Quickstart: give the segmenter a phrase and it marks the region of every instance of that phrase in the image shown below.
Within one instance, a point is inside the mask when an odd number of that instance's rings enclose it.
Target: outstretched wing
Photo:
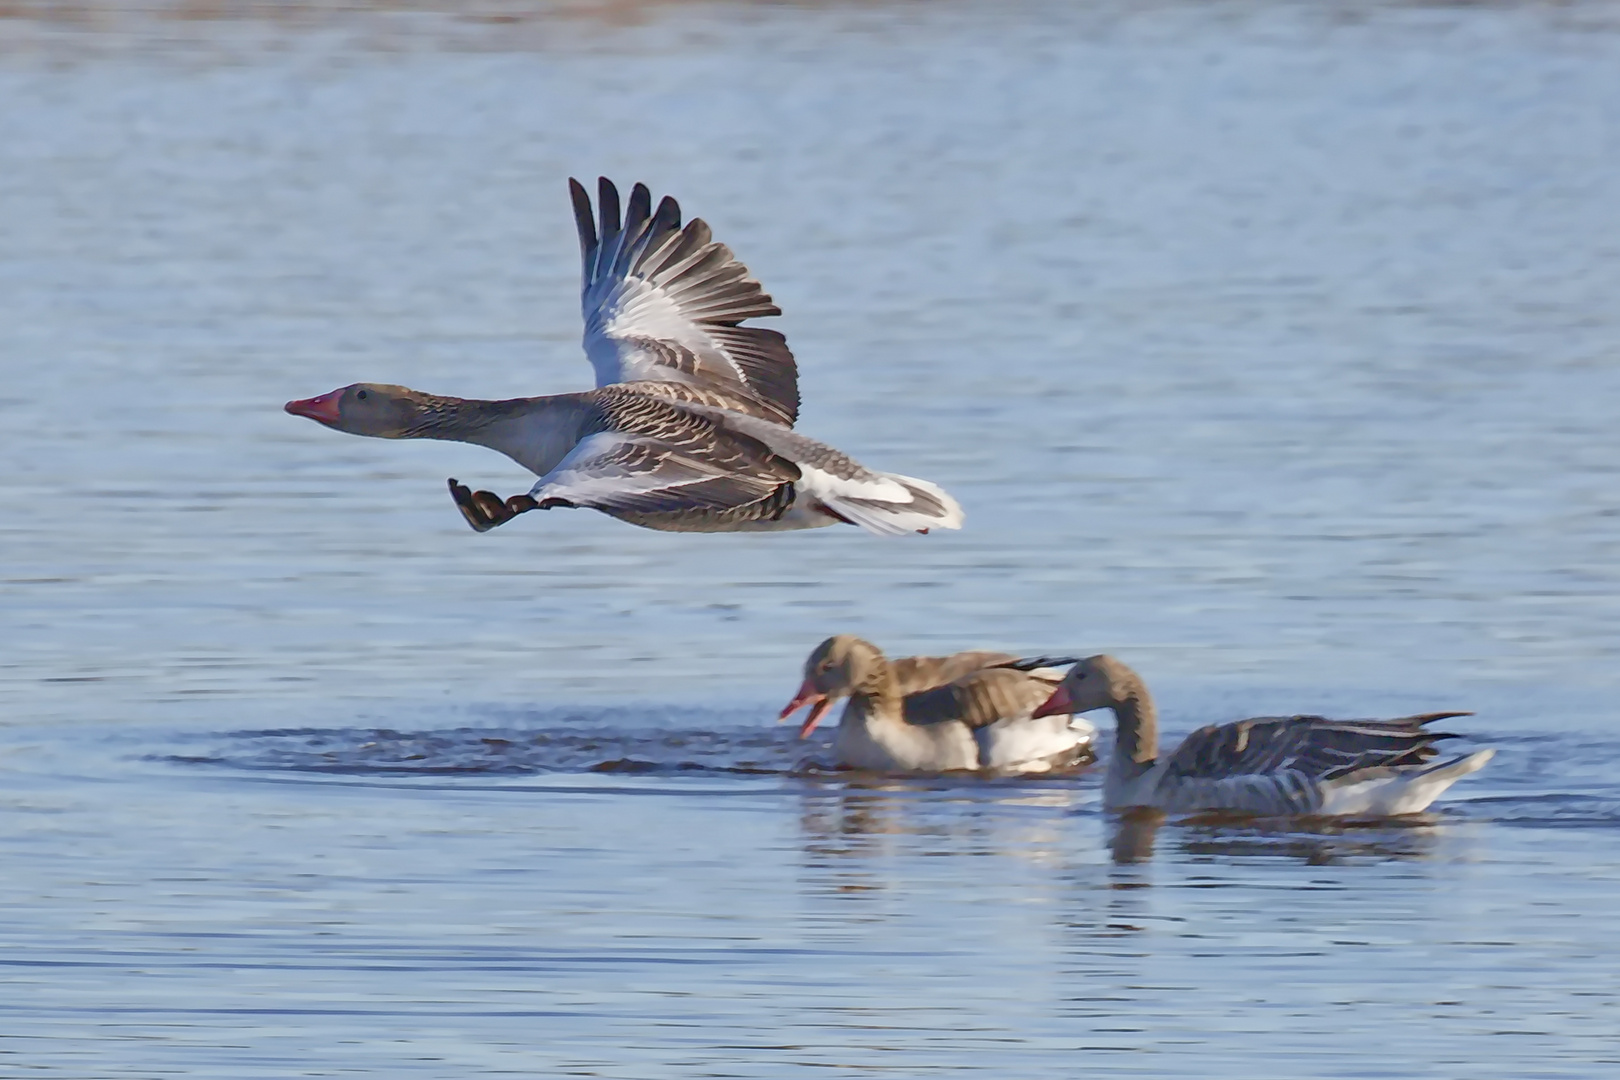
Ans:
[[[632,190],[622,225],[618,190],[610,180],[599,179],[600,232],[587,191],[577,180],[569,179],[583,262],[584,347],[597,375],[597,386],[636,381],[681,382],[724,394],[729,408],[791,427],[796,420],[799,402],[796,363],[783,335],[775,331],[738,325],[747,318],[780,314],[780,310],[725,245],[713,241],[708,224],[696,218],[682,228],[679,204],[666,195],[652,212],[649,189],[638,183]]]
[[[1314,780],[1327,780],[1365,768],[1423,763],[1437,753],[1433,743],[1456,735],[1426,730],[1426,722],[1471,714],[1464,712],[1443,712],[1386,720],[1331,720],[1317,716],[1252,719],[1202,728],[1189,735],[1168,759],[1167,774],[1178,778],[1219,780],[1245,776],[1266,776],[1289,772]]]
[[[529,492],[542,508],[561,505],[631,513],[674,513],[686,511],[720,511],[754,504],[769,498],[798,478],[798,469],[752,439],[723,430],[706,419],[652,398],[618,403],[620,414],[634,409],[635,416],[616,415],[582,440]]]

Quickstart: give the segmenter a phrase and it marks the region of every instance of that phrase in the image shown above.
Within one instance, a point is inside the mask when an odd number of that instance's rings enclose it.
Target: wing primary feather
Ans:
[[[626,210],[623,231],[618,243],[613,263],[608,272],[615,277],[624,277],[632,261],[631,255],[634,248],[642,241],[650,219],[650,192],[644,184],[638,182],[634,185]]]
[[[628,233],[635,234],[650,217],[651,205],[650,191],[644,183],[637,182],[634,186],[625,212],[624,230]]]
[[[654,217],[666,223],[668,228],[679,230],[681,226],[681,210],[678,202],[674,197],[666,195],[660,201]]]
[[[693,252],[708,242],[702,230],[693,227],[702,224],[700,220],[689,224],[678,232],[671,241],[661,246],[647,257],[638,268],[638,275],[647,279],[664,276],[669,269],[679,264],[691,256]]]
[[[597,235],[590,198],[584,187],[578,180],[571,177],[569,181],[570,194],[579,238],[586,282],[590,282],[594,252],[597,246]]]
[[[621,230],[620,221],[620,203],[618,190],[611,180],[605,177],[599,177],[598,201],[601,226],[600,231],[600,244],[594,278],[601,277],[604,264],[616,250],[614,242]]]
[[[664,196],[655,212],[643,243],[639,246],[630,270],[634,275],[644,280],[656,274],[658,268],[674,249],[678,248],[684,238],[680,225],[680,207],[672,197]]]
[[[665,260],[663,265],[657,269],[658,276],[663,280],[668,281],[677,273],[684,269],[687,263],[700,257],[704,251],[712,242],[712,232],[707,224],[701,219],[693,219],[684,227],[682,242],[677,252]]]
[[[678,242],[680,211],[678,203],[671,197],[665,196],[662,200],[635,245],[627,251],[622,273],[646,278],[641,269],[650,261],[648,252],[656,253],[663,250],[672,239]]]

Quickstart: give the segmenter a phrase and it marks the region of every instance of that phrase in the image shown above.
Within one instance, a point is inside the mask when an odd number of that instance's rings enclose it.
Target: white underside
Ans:
[[[1077,751],[1091,744],[1096,729],[1086,719],[1061,716],[1004,719],[976,731],[958,720],[917,726],[898,719],[874,719],[852,701],[843,714],[834,743],[834,752],[841,766],[878,772],[930,774],[958,771],[993,771],[1005,773],[1037,773],[1050,771],[1072,760]]]
[[[979,769],[1032,773],[1051,771],[1084,747],[1088,747],[1095,738],[1095,727],[1085,717],[1054,716],[1000,720],[974,732],[979,751]]]

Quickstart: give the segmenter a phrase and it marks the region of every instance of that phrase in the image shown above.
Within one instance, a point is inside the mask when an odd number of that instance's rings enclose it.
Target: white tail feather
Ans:
[[[959,504],[941,488],[929,482],[896,474],[878,473],[871,479],[844,479],[810,466],[802,466],[802,489],[835,514],[877,535],[900,535],[937,528],[960,529],[964,513]]]
[[[686,403],[682,407],[710,418],[729,429],[758,440],[775,453],[794,462],[802,470],[797,492],[830,515],[880,535],[899,535],[939,528],[960,529],[963,519],[962,507],[948,494],[934,483],[902,475],[868,470],[845,455],[777,423],[725,409]]]

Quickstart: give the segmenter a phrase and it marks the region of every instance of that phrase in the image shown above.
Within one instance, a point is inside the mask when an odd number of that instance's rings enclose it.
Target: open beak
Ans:
[[[341,388],[313,398],[289,401],[284,407],[286,413],[312,419],[329,426],[336,426],[340,421],[339,402],[343,392]]]
[[[1032,717],[1036,718],[1054,715],[1069,714],[1073,712],[1072,702],[1066,685],[1060,684],[1058,688],[1047,701],[1034,710]]]
[[[792,699],[779,715],[779,722],[785,720],[795,712],[806,705],[812,705],[811,711],[798,731],[798,738],[803,739],[808,737],[833,703],[830,697],[817,691],[810,680],[806,680]]]

